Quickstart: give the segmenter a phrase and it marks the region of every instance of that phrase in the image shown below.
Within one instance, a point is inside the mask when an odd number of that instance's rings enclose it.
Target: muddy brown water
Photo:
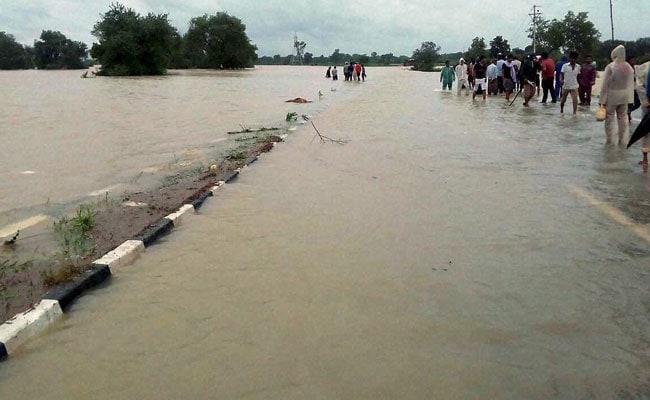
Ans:
[[[284,127],[285,114],[291,110],[313,115],[337,99],[344,98],[356,88],[342,86],[336,97],[324,95],[320,101],[318,94],[330,90],[321,68],[294,67],[290,68],[259,67],[253,70],[237,71],[170,71],[169,76],[138,78],[108,78],[80,79],[82,71],[0,71],[0,172],[0,233],[13,225],[32,218],[55,218],[80,203],[104,200],[106,193],[117,198],[125,192],[160,185],[165,175],[173,174],[184,168],[207,167],[207,162],[223,156],[228,147],[236,145],[228,131],[265,127]],[[283,101],[296,97],[302,97],[315,101],[310,104],[290,104]]]
[[[578,116],[560,116],[557,106],[507,107],[502,98],[476,102],[437,90],[437,76],[394,69],[372,70],[371,82],[357,86],[345,101],[333,101],[313,119],[319,130],[330,137],[351,139],[345,146],[318,143],[310,126],[303,126],[223,189],[160,244],[148,249],[133,265],[121,269],[107,285],[82,297],[62,320],[0,365],[0,398],[104,399],[251,398],[301,399],[362,398],[456,399],[641,398],[650,396],[649,239],[650,178],[635,165],[639,152],[604,146],[603,126],[595,121],[591,111],[581,110]],[[349,87],[340,81],[334,94]]]

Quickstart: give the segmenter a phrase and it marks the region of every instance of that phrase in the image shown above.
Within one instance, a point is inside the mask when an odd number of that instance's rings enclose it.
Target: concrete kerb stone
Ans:
[[[139,234],[134,237],[133,240],[139,240],[143,242],[145,247],[152,245],[158,239],[162,236],[168,233],[173,227],[173,222],[167,218],[163,218],[156,223],[151,225],[146,228]]]
[[[127,240],[113,250],[107,253],[102,257],[94,261],[92,265],[99,267],[104,266],[108,266],[111,272],[114,273],[120,267],[132,262],[137,256],[140,253],[145,250],[145,243],[141,240]]]
[[[233,171],[232,171],[224,177],[224,182],[228,183],[235,178],[236,178],[240,171],[241,170],[237,169]]]
[[[80,278],[72,282],[67,282],[57,286],[47,292],[43,297],[43,299],[52,300],[56,300],[64,312],[71,303],[85,291],[99,285],[111,277],[111,271],[108,265],[97,265],[93,264],[91,268],[83,273]]]
[[[50,324],[63,315],[62,308],[57,300],[43,299],[33,308],[23,313],[17,315],[0,326],[0,344],[4,349],[1,353],[6,353],[5,357],[11,354],[21,345],[29,339],[45,329]]]
[[[214,196],[219,189],[219,188],[225,184],[225,181],[218,181],[216,185],[211,188],[210,187],[210,191]]]
[[[195,210],[195,207],[191,204],[185,204],[177,211],[165,217],[166,218],[170,219],[173,223],[174,225],[178,225],[181,221],[183,216],[187,213]]]
[[[203,193],[202,193],[197,199],[193,200],[191,204],[195,210],[199,209],[202,205],[205,200],[206,199],[212,195],[212,191],[207,191]]]
[[[236,178],[242,169],[236,169],[228,174],[207,192],[203,194],[191,204],[184,205],[177,211],[163,218],[158,222],[146,228],[132,240],[128,240],[99,259],[94,261],[91,268],[75,281],[62,284],[48,291],[37,305],[30,309],[13,317],[0,325],[0,361],[4,360],[26,341],[40,332],[63,315],[65,309],[86,290],[96,286],[107,280],[120,267],[132,262],[145,248],[152,244],[160,237],[172,230],[174,223],[178,224],[184,215],[191,210],[195,210],[204,202],[206,198],[214,194],[220,187]],[[256,161],[259,156],[251,156],[246,161],[246,166]],[[280,135],[283,141],[288,135]],[[273,142],[273,147],[278,143]]]

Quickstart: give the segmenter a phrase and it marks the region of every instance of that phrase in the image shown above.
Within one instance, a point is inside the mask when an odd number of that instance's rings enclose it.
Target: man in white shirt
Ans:
[[[578,94],[578,90],[579,86],[577,78],[580,72],[581,66],[577,64],[578,52],[571,52],[569,58],[569,63],[563,64],[561,71],[561,78],[562,90],[560,108],[562,114],[563,112],[565,103],[569,94],[571,94],[573,109],[573,115],[577,114]]]
[[[491,62],[487,69],[488,91],[488,95],[496,95],[498,92],[498,73],[497,60],[493,58]]]
[[[503,83],[503,65],[505,62],[504,56],[501,52],[497,56],[497,71],[498,89],[498,93],[504,93],[505,89]]]

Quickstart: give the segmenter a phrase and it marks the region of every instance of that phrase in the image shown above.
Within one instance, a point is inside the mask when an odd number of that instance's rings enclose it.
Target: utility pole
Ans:
[[[541,16],[541,11],[539,11],[539,6],[533,5],[533,12],[528,15],[531,16],[533,23],[533,52],[536,53],[536,41],[537,25],[538,17]]]
[[[613,9],[612,0],[610,0],[610,13],[611,31],[611,40],[614,41],[614,33],[613,14]]]

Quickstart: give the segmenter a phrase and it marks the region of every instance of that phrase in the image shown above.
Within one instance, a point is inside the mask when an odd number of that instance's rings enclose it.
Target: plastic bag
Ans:
[[[604,121],[606,118],[606,110],[605,106],[601,105],[598,105],[600,106],[596,109],[595,116],[597,121]]]

